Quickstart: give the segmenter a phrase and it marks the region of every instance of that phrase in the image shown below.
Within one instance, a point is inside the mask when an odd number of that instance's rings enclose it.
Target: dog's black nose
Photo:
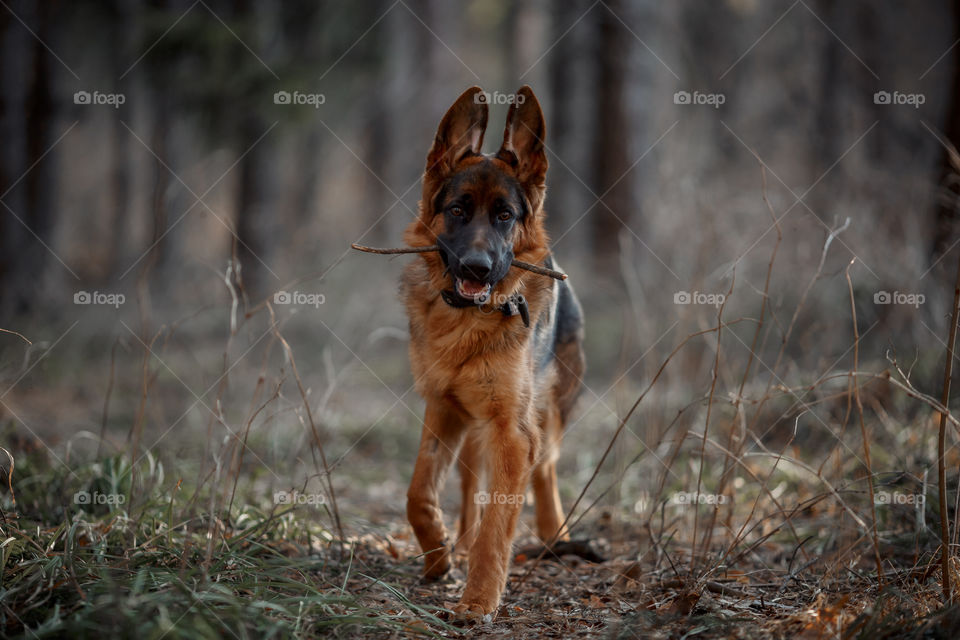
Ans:
[[[492,259],[485,253],[477,251],[471,251],[461,258],[461,266],[465,275],[472,279],[483,281],[488,277],[492,269]]]

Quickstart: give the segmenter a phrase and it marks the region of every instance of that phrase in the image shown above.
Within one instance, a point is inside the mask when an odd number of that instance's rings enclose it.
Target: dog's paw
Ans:
[[[421,580],[424,582],[433,582],[438,580],[447,574],[451,567],[451,555],[449,546],[445,540],[438,548],[424,555],[424,568]]]
[[[470,552],[470,548],[463,549],[458,545],[454,550],[452,554],[452,562],[457,565],[465,568],[468,564]]]
[[[493,615],[497,605],[486,605],[482,603],[468,602],[461,601],[452,607],[453,615],[453,620],[475,622],[488,622],[492,621]]]
[[[445,577],[451,568],[451,564],[448,557],[442,560],[430,563],[429,565],[425,565],[421,580],[424,583],[436,582]]]
[[[448,573],[450,569],[450,562],[440,564],[436,563],[425,569],[420,579],[421,583],[427,584],[437,582],[444,578]]]

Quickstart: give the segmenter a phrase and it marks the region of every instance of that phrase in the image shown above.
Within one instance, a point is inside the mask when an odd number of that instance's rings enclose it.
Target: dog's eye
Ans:
[[[449,212],[454,216],[459,217],[463,215],[464,211],[461,207],[457,206],[456,206],[449,208]]]
[[[504,210],[499,213],[498,218],[499,220],[504,221],[510,220],[513,216],[512,217],[512,212],[508,210]]]

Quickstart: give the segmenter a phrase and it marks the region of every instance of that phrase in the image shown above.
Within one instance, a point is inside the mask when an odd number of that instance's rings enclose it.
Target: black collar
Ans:
[[[530,324],[529,315],[529,309],[526,300],[522,294],[516,293],[509,297],[506,302],[496,308],[502,313],[504,317],[509,317],[520,315],[523,322],[524,326],[529,328]],[[480,305],[471,300],[458,295],[454,290],[442,290],[441,295],[444,302],[450,306],[456,308],[465,308]]]

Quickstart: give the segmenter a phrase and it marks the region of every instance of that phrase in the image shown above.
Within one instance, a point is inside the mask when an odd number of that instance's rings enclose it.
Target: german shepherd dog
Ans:
[[[468,554],[467,586],[454,612],[460,617],[477,617],[494,612],[506,586],[512,542],[529,480],[535,501],[537,535],[546,545],[567,537],[557,484],[556,461],[565,423],[579,391],[584,368],[582,310],[569,284],[511,267],[513,258],[551,268],[553,264],[544,225],[545,176],[547,169],[544,114],[530,87],[524,86],[515,96],[508,113],[503,142],[497,154],[482,155],[481,147],[488,120],[488,105],[479,86],[466,90],[444,115],[427,158],[418,217],[408,228],[404,238],[413,248],[437,244],[439,251],[421,254],[405,270],[402,289],[410,325],[410,358],[417,389],[427,402],[422,435],[407,501],[407,515],[424,554],[426,579],[437,579],[449,569],[454,546],[446,534],[438,499],[445,475],[455,457],[459,459],[462,499],[456,550]],[[487,479],[486,492],[477,493],[482,478]]]

